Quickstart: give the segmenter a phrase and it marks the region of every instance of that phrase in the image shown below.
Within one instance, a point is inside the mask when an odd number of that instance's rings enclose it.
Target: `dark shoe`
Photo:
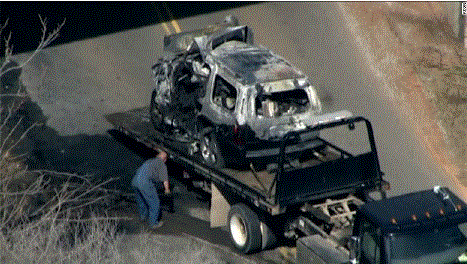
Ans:
[[[163,226],[164,222],[163,224],[163,221],[159,221],[158,223],[151,226],[149,227],[154,230],[155,229],[157,229]]]

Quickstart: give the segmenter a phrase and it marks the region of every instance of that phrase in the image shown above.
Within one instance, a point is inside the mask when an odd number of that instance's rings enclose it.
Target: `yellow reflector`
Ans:
[[[395,218],[391,218],[391,223],[393,224],[397,224],[397,222]]]
[[[417,217],[414,213],[412,216],[412,220],[415,221],[417,221]]]

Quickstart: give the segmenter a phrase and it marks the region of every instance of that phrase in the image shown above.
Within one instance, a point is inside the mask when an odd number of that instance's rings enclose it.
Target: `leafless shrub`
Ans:
[[[29,130],[33,129],[37,124],[28,127],[24,127],[23,117],[17,114],[25,102],[29,100],[26,90],[21,88],[19,84],[19,75],[24,67],[39,53],[58,37],[59,33],[65,22],[65,20],[60,24],[51,33],[47,28],[47,19],[43,19],[39,14],[39,18],[42,28],[42,32],[41,39],[37,47],[27,59],[20,63],[12,62],[13,48],[10,42],[12,34],[11,31],[7,37],[3,39],[5,48],[4,56],[0,58],[1,65],[0,66],[0,159],[1,157],[0,165],[4,158],[10,156],[10,151],[18,145],[24,138]],[[2,34],[8,24],[8,19],[4,24],[0,24],[0,36],[4,36]],[[19,136],[21,140],[16,140],[15,134]],[[15,82],[17,87],[13,89],[9,86],[14,86]]]
[[[116,218],[107,217],[105,210],[111,202],[114,193],[105,187],[112,179],[97,183],[91,175],[84,176],[48,171],[30,171],[22,164],[22,155],[14,152],[39,123],[27,124],[19,109],[29,99],[25,90],[19,89],[13,93],[5,93],[11,84],[17,85],[17,77],[22,69],[32,58],[56,39],[64,22],[51,32],[48,32],[46,20],[39,16],[42,27],[41,41],[35,50],[23,63],[12,63],[13,49],[10,44],[11,32],[5,40],[5,48],[4,58],[0,58],[0,115],[0,263],[122,263],[118,249],[119,239],[116,232]],[[7,20],[0,28],[0,35],[8,22]]]
[[[5,47],[4,59],[0,69],[0,76],[1,76],[11,71],[23,68],[26,64],[30,62],[37,54],[45,48],[58,37],[61,29],[65,23],[65,20],[60,24],[52,32],[48,32],[47,27],[47,19],[42,19],[41,15],[38,15],[42,26],[42,33],[40,42],[37,47],[34,51],[25,61],[21,63],[17,66],[9,68],[6,68],[6,66],[11,60],[13,52],[13,48],[10,43],[11,39],[11,32],[7,35],[9,36],[4,39]],[[8,20],[2,25],[0,25],[0,35],[7,25],[8,24]]]
[[[114,193],[104,187],[114,179],[96,183],[91,176],[85,176],[47,171],[30,171],[16,166],[3,157],[0,172],[0,262],[17,263],[90,263],[113,263],[121,262],[118,249],[119,239],[116,232],[116,223],[120,218],[107,217],[105,210],[112,201]],[[35,180],[25,181],[24,176],[34,176]]]
[[[120,218],[107,217],[106,210],[113,199],[114,192],[104,188],[112,179],[101,182],[96,182],[91,175],[85,176],[47,171],[28,171],[10,160],[3,153],[1,157],[0,176],[0,262],[6,263],[121,263],[120,254],[118,250],[119,238],[116,232],[116,223]],[[26,180],[25,177],[34,177],[34,180]]]
[[[0,261],[10,263],[121,263],[122,261],[117,247],[119,243],[119,238],[116,234],[115,225],[110,221],[102,221],[96,217],[85,222],[77,224],[72,222],[60,221],[50,221],[42,220],[35,224],[24,225],[9,229],[6,234],[0,232]]]

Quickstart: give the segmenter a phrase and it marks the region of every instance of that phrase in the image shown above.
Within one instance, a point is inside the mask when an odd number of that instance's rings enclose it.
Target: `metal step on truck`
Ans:
[[[201,155],[191,155],[184,145],[169,139],[155,130],[150,119],[149,106],[120,113],[110,114],[105,117],[115,128],[108,131],[114,138],[128,146],[139,144],[151,149],[166,151],[174,162],[188,172],[178,179],[194,189],[209,194],[211,199],[211,227],[227,226],[232,244],[242,253],[251,253],[282,245],[297,245],[297,263],[456,263],[462,261],[466,246],[467,205],[448,190],[441,188],[386,199],[386,191],[389,185],[382,177],[371,123],[363,117],[353,117],[347,111],[317,116],[313,125],[299,132],[290,132],[284,135],[279,143],[279,153],[277,160],[257,169],[253,165],[246,169],[219,168],[205,162]],[[316,131],[316,147],[301,152],[287,153],[287,147],[300,145],[300,135]]]

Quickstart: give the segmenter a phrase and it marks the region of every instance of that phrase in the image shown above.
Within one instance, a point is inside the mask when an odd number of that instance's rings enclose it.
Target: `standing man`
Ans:
[[[132,185],[135,191],[135,194],[139,209],[141,219],[147,220],[151,228],[157,228],[162,226],[164,222],[159,221],[160,211],[160,201],[155,184],[162,182],[165,190],[165,194],[170,194],[167,167],[165,163],[167,160],[167,153],[163,151],[160,151],[155,158],[150,159],[144,162],[142,166],[138,168],[137,172],[132,181]]]

